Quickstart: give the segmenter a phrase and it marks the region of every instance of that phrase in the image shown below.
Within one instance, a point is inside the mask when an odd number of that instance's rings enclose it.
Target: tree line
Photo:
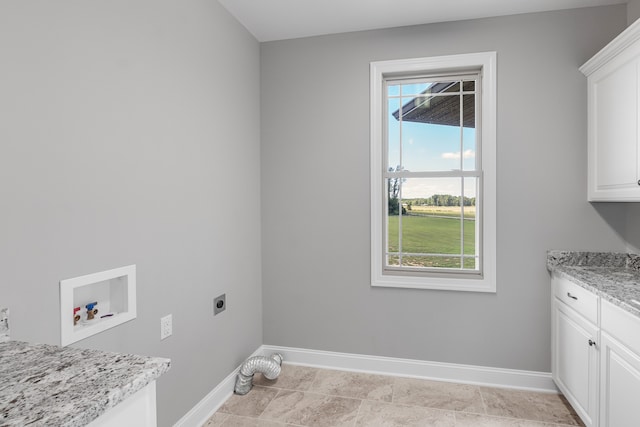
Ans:
[[[406,214],[408,210],[411,211],[413,206],[460,206],[461,196],[454,196],[446,194],[437,194],[427,198],[403,199],[402,210],[402,214]],[[390,198],[388,200],[388,215],[398,215],[400,211],[400,205],[398,197],[392,193]],[[461,197],[464,205],[465,206],[475,206],[476,198]]]

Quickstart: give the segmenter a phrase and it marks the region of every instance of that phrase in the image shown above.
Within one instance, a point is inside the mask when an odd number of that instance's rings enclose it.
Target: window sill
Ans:
[[[387,275],[378,274],[372,278],[371,287],[399,288],[414,289],[437,290],[460,291],[490,293],[496,293],[496,287],[495,280],[491,280],[486,277],[482,278],[457,278],[435,277],[421,277],[409,276]]]

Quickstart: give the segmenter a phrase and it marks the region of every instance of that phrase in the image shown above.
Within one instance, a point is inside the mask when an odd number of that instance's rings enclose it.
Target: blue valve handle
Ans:
[[[90,303],[86,305],[86,309],[89,311],[93,310],[94,306],[98,304],[97,302],[93,302],[91,303]]]

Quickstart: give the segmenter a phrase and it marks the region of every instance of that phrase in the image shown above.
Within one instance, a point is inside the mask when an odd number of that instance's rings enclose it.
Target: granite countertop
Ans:
[[[168,370],[171,366],[168,359],[115,353],[42,344],[33,344],[17,341],[0,342],[0,426],[66,426],[70,427],[84,426],[146,386]]]
[[[630,313],[640,318],[640,255],[635,254],[588,252],[549,251],[547,255],[547,267],[551,272],[566,278]]]

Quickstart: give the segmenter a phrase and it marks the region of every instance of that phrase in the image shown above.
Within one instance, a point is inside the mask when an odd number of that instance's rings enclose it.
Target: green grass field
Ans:
[[[402,252],[407,253],[425,253],[460,254],[460,235],[461,221],[457,218],[407,216],[403,215],[402,220],[403,235],[402,240]],[[439,267],[460,268],[460,256],[444,257],[409,257],[405,255],[403,259],[403,265],[426,267]],[[464,254],[471,255],[475,254],[475,220],[464,220]],[[399,216],[390,216],[388,227],[389,234],[388,243],[390,252],[398,251],[398,226]],[[474,268],[474,259],[465,259],[465,268]],[[389,262],[393,265],[397,265],[397,256],[396,259],[391,258]]]

